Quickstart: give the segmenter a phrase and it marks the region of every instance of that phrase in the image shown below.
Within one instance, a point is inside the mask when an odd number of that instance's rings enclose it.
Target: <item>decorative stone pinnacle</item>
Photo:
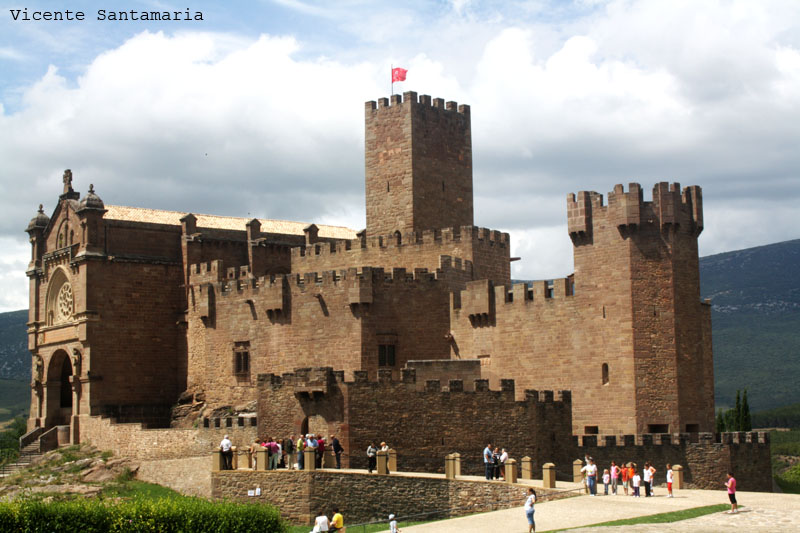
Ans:
[[[89,191],[87,191],[91,194],[94,194],[94,191],[93,184],[90,184],[89,189]]]
[[[44,213],[43,208],[43,204],[39,204],[38,213],[42,213],[42,214]]]
[[[72,183],[72,173],[70,169],[65,169],[62,179],[64,184],[64,193],[73,192]]]

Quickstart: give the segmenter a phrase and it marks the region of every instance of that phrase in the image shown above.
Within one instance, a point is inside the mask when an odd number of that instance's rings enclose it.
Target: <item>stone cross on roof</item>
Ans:
[[[63,177],[64,188],[63,191],[64,194],[68,193],[73,192],[72,183],[72,173],[70,169],[66,169],[64,172]]]

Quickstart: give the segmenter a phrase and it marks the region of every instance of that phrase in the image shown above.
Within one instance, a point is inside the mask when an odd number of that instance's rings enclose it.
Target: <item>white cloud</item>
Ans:
[[[510,230],[514,254],[524,258],[513,265],[514,277],[542,279],[563,276],[572,270],[571,243],[565,229],[567,193],[590,189],[605,194],[616,183],[640,182],[647,192],[660,180],[703,186],[706,228],[700,242],[703,254],[799,237],[792,216],[800,194],[800,50],[796,38],[800,9],[795,2],[639,2],[627,1],[570,3],[581,15],[545,24],[540,18],[552,12],[543,3],[522,7],[454,1],[439,18],[401,6],[385,10],[326,10],[315,15],[359,38],[358,45],[333,47],[324,55],[307,51],[310,35],[245,37],[229,33],[142,33],[94,58],[78,79],[71,79],[57,64],[24,92],[21,109],[0,113],[0,170],[2,193],[0,233],[16,240],[41,201],[51,211],[60,189],[61,172],[68,167],[74,170],[76,188],[84,192],[91,181],[105,202],[234,215],[282,218],[363,227],[363,101],[387,95],[389,63],[409,67],[408,82],[394,86],[472,105],[476,224]],[[313,3],[288,2],[295,11],[324,9]],[[391,32],[376,22],[380,17],[392,19]]]
[[[13,311],[28,308],[28,280],[25,273],[31,255],[30,244],[23,239],[15,239],[10,237],[0,236],[0,250],[4,250],[0,256],[0,312]]]

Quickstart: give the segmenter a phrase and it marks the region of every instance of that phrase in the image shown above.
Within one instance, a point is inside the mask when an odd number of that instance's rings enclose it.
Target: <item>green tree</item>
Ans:
[[[747,393],[747,389],[744,390],[742,405],[742,424],[741,431],[752,431],[752,421],[748,402]]]
[[[732,426],[727,429],[730,431],[741,431],[742,421],[742,408],[740,396],[740,391],[737,389],[735,408],[735,411],[733,415],[733,422]]]
[[[724,413],[723,409],[718,409],[717,411],[715,423],[715,431],[718,433],[723,433],[725,430],[725,424]]]

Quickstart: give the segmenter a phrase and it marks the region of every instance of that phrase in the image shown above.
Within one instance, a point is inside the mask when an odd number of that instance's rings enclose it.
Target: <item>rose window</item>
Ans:
[[[71,286],[69,283],[64,283],[60,289],[57,296],[56,323],[67,321],[72,319],[73,313],[73,296]]]

